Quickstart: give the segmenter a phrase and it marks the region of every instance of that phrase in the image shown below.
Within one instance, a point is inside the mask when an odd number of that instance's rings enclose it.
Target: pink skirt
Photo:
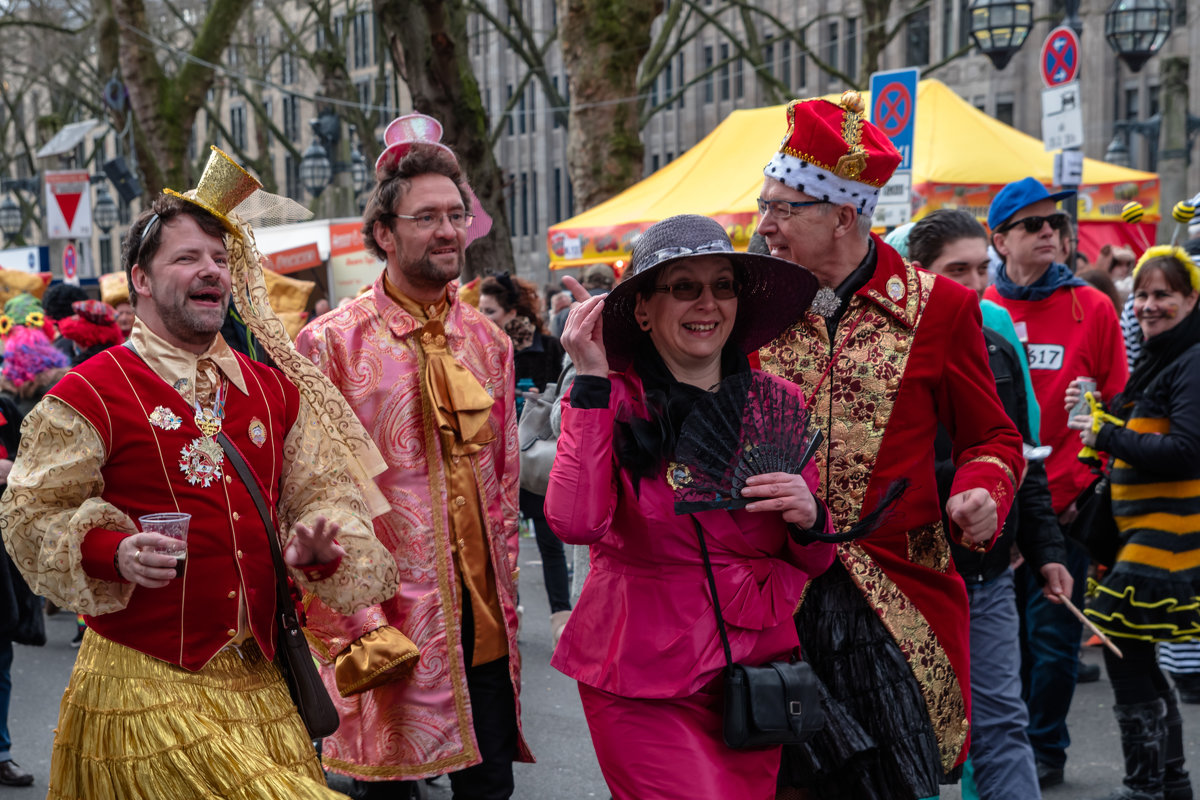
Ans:
[[[614,800],[678,800],[681,796],[694,800],[772,800],[775,796],[782,749],[734,750],[724,744],[721,737],[722,715],[721,683],[719,678],[689,697],[674,699],[624,698],[581,683],[578,688],[599,764]]]

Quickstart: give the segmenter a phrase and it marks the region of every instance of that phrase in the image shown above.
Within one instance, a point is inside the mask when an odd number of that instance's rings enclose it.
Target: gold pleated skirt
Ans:
[[[49,800],[186,800],[204,798],[332,800],[346,796],[327,788],[316,754],[292,702],[282,676],[251,639],[239,647],[222,650],[201,672],[189,671],[112,642],[89,630],[85,635],[61,707],[52,756]]]

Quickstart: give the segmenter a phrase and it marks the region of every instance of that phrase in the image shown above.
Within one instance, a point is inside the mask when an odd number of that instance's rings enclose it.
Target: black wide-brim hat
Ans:
[[[638,349],[654,347],[648,333],[639,326],[634,314],[638,296],[660,278],[665,267],[684,259],[707,256],[718,256],[729,260],[743,285],[739,295],[737,313],[730,339],[746,354],[755,351],[781,334],[807,310],[818,288],[817,279],[804,267],[780,258],[735,251],[723,227],[716,221],[700,215],[679,215],[658,222],[645,231],[634,245],[628,276],[607,295],[603,315],[603,338],[610,370],[621,371],[630,365]]]

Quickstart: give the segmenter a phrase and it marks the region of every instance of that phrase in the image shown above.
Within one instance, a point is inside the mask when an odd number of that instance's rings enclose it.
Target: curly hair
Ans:
[[[396,164],[385,169],[368,198],[364,214],[362,233],[364,245],[369,252],[380,260],[386,260],[386,255],[374,237],[374,225],[387,215],[394,213],[397,203],[410,191],[413,178],[426,174],[437,174],[445,176],[455,183],[459,190],[465,208],[470,214],[472,202],[466,177],[453,154],[442,146],[415,144]]]
[[[130,302],[136,309],[137,297],[131,275],[133,266],[138,263],[148,274],[154,258],[162,244],[162,233],[164,225],[177,217],[184,215],[192,217],[204,233],[224,241],[226,230],[222,222],[215,216],[201,207],[178,196],[164,193],[156,197],[150,208],[143,211],[128,230],[122,245],[122,263],[128,285]]]
[[[484,277],[480,285],[480,294],[493,297],[504,311],[516,310],[517,316],[528,318],[542,335],[546,333],[539,311],[539,292],[536,285],[520,278],[511,277],[506,273]]]

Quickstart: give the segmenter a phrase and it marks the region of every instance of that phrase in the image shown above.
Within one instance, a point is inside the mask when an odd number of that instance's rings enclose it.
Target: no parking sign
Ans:
[[[919,70],[915,68],[873,73],[870,80],[871,108],[871,120],[883,133],[889,137],[901,155],[901,162],[897,170],[911,170],[916,115],[915,111]]]

